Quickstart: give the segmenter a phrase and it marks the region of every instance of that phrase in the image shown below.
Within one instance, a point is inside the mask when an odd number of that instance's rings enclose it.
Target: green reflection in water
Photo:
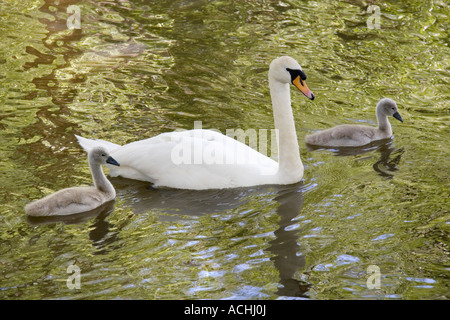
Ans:
[[[380,29],[367,29],[367,4],[362,1],[116,1],[6,1],[0,2],[0,158],[0,265],[0,295],[3,299],[80,298],[133,298],[137,299],[236,298],[271,299],[296,296],[318,299],[363,298],[412,299],[447,299],[449,295],[449,164],[449,92],[448,5],[443,1],[377,1],[381,14]],[[306,166],[303,185],[288,187],[268,187],[229,191],[193,192],[149,189],[146,184],[114,179],[119,196],[114,206],[88,216],[61,221],[26,221],[22,207],[28,202],[64,187],[91,183],[85,155],[74,139],[74,133],[124,143],[180,128],[192,128],[194,120],[202,120],[203,127],[221,129],[273,128],[267,78],[268,62],[284,53],[297,58],[308,76],[308,85],[317,97],[312,104],[296,92],[291,93],[302,157]],[[384,95],[396,99],[405,123],[393,123],[394,138],[355,153],[332,150],[307,150],[303,143],[305,134],[343,123],[374,123],[374,104]],[[81,267],[83,288],[74,291],[66,288],[67,268],[72,262]],[[68,4],[80,6],[81,29],[67,30]],[[367,289],[368,265],[380,266],[381,289]]]

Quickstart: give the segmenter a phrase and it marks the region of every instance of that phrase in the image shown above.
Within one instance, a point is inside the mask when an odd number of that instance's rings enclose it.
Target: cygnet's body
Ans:
[[[376,114],[378,123],[378,127],[373,127],[362,125],[341,125],[319,132],[306,136],[305,140],[307,144],[328,147],[352,147],[363,146],[374,141],[385,139],[392,137],[392,129],[387,117],[392,116],[403,123],[403,121],[398,111],[396,103],[392,99],[386,98],[382,98],[378,103],[376,107]]]
[[[112,165],[119,166],[119,163],[111,157],[105,149],[101,147],[96,147],[89,151],[88,156],[88,161],[95,186],[87,187],[75,187],[64,189],[38,200],[33,201],[25,206],[26,214],[30,216],[46,216],[67,215],[90,211],[109,201],[115,199],[116,193],[114,188],[109,180],[105,176],[102,170],[101,165],[107,163]]]

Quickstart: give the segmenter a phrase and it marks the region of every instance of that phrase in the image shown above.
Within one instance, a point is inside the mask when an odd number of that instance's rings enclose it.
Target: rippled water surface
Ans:
[[[447,1],[299,1],[208,1],[204,0],[182,1],[31,1],[2,0],[0,10],[0,299],[240,299],[310,298],[315,299],[450,299],[449,233],[450,229],[449,198],[450,157],[449,150],[449,10]],[[268,63],[280,54],[296,57],[308,76],[308,85],[317,98],[312,102],[292,90],[294,116],[305,172],[302,183],[284,187],[268,186],[227,190],[191,191],[152,188],[146,183],[111,177],[118,194],[116,202],[88,214],[52,220],[26,219],[24,204],[63,188],[92,183],[84,152],[77,143],[74,134],[113,141],[122,144],[178,129],[191,129],[201,119],[203,128],[228,129],[273,129],[273,121],[267,79]],[[314,150],[305,147],[304,135],[342,123],[375,124],[374,106],[381,97],[396,99],[404,124],[392,119],[394,138],[358,149]],[[81,274],[80,289],[67,286],[70,265],[78,266]],[[379,24],[373,19],[375,11],[368,12],[368,4],[378,5],[380,16]],[[379,287],[370,286],[373,275],[379,275]]]

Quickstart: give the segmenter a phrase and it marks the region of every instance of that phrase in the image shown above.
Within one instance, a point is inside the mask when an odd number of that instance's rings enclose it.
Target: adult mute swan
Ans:
[[[362,125],[341,125],[319,132],[306,136],[305,140],[307,144],[328,147],[351,147],[362,146],[377,140],[386,139],[392,137],[392,129],[389,121],[387,117],[392,116],[403,123],[403,121],[398,111],[397,105],[394,100],[387,98],[383,98],[377,103],[376,110],[376,115],[378,123],[378,127],[373,127]]]
[[[94,147],[88,153],[88,160],[92,176],[94,183],[94,187],[76,187],[68,188],[58,191],[39,200],[36,200],[26,205],[25,208],[26,214],[30,216],[55,216],[68,215],[90,211],[111,200],[115,199],[116,194],[114,188],[110,182],[105,176],[101,167],[102,164],[107,164],[119,166],[119,163],[109,155],[107,151],[102,147]]]
[[[300,157],[298,144],[290,98],[290,82],[294,85],[307,97],[313,101],[314,96],[305,83],[306,76],[301,67],[295,59],[286,56],[274,59],[271,63],[269,69],[269,83],[275,126],[278,131],[278,162],[234,139],[213,130],[195,129],[186,131],[165,133],[148,139],[134,142],[121,146],[101,140],[92,140],[76,136],[81,146],[87,151],[96,146],[102,146],[108,150],[112,156],[120,162],[121,166],[110,170],[110,177],[121,176],[125,178],[147,181],[153,183],[154,187],[165,187],[197,190],[231,188],[270,184],[290,184],[298,182],[302,179],[304,168]]]

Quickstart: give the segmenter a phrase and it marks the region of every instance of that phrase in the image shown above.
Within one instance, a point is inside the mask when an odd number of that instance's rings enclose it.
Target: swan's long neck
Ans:
[[[377,108],[376,111],[377,120],[378,124],[378,128],[382,133],[388,137],[392,136],[392,129],[389,121],[387,115],[382,112],[381,109]]]
[[[282,83],[272,78],[269,73],[269,84],[274,116],[275,127],[278,131],[279,136],[278,157],[279,168],[278,169],[278,175],[288,183],[292,179],[292,183],[297,182],[303,177],[303,165],[300,156],[299,148],[292,109],[291,106],[289,83]]]
[[[109,180],[108,180],[103,172],[101,165],[101,164],[98,163],[93,161],[94,160],[89,159],[89,164],[93,180],[95,186],[98,190],[114,197],[115,197],[115,190],[113,186]]]

